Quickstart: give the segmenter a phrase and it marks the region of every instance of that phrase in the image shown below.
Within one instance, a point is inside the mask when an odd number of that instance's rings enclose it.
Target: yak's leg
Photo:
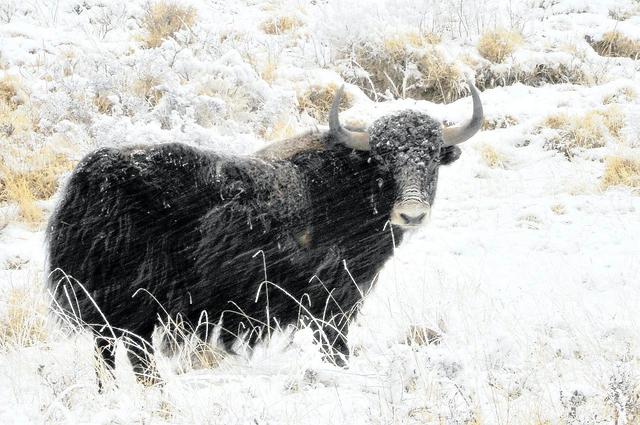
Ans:
[[[149,332],[137,332],[135,338],[126,337],[124,342],[127,349],[127,354],[132,366],[135,376],[139,382],[147,386],[153,385],[159,382],[159,378],[153,357],[154,351],[151,342],[151,335],[153,328]]]
[[[101,394],[104,389],[104,380],[107,374],[112,378],[114,378],[116,342],[114,338],[100,335],[95,337],[96,361],[95,371],[98,383],[98,389]]]

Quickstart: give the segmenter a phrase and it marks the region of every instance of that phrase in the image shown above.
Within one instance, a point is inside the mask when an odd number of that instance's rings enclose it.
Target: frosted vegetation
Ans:
[[[0,423],[198,423],[315,424],[319,423],[532,424],[640,424],[640,135],[640,3],[636,0],[490,0],[238,1],[167,2],[78,0],[0,1],[0,398]],[[79,158],[96,147],[176,141],[244,155],[268,144],[325,123],[335,88],[347,82],[343,121],[360,128],[380,116],[402,108],[416,108],[450,124],[466,118],[471,108],[464,77],[474,78],[482,93],[486,117],[482,132],[463,145],[462,159],[442,172],[431,224],[408,240],[385,268],[350,335],[352,356],[348,370],[323,363],[309,331],[277,334],[252,355],[223,356],[189,343],[179,357],[157,359],[165,384],[159,388],[137,385],[129,367],[118,367],[116,381],[104,394],[97,393],[92,342],[86,333],[70,334],[49,315],[44,289],[43,229],[61,184]],[[116,361],[126,366],[126,356],[120,348]]]

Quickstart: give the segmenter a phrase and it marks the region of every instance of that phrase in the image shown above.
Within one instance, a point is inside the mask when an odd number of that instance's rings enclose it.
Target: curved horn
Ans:
[[[337,91],[332,104],[329,116],[329,133],[340,143],[352,149],[364,151],[370,150],[370,149],[368,132],[352,131],[343,128],[339,120],[339,107],[345,86],[343,84],[338,91]]]
[[[442,132],[445,146],[450,146],[462,143],[472,137],[481,128],[483,121],[483,109],[480,97],[479,92],[471,80],[467,79],[467,83],[471,91],[473,102],[473,113],[471,119],[465,124],[460,126],[444,128]]]

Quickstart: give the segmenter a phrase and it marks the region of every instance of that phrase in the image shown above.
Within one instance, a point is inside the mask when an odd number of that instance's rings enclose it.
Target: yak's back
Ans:
[[[47,231],[50,281],[59,303],[69,313],[76,315],[83,314],[82,321],[86,323],[98,323],[102,321],[101,316],[91,304],[95,303],[113,318],[134,316],[143,305],[122,300],[131,297],[138,288],[153,289],[155,285],[164,284],[175,273],[176,259],[193,241],[198,221],[218,201],[208,179],[220,156],[178,143],[150,146],[137,146],[118,149],[102,148],[86,156],[79,164],[70,177],[60,202],[51,218]]]

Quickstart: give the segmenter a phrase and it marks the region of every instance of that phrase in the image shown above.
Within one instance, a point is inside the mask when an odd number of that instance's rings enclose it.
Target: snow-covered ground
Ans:
[[[613,30],[640,41],[640,4],[637,0],[583,1],[578,0],[340,1],[191,1],[178,4],[195,9],[195,21],[156,48],[144,48],[144,16],[150,5],[143,1],[1,0],[0,5],[0,78],[19,82],[19,102],[38,112],[34,133],[0,137],[0,144],[13,142],[28,148],[46,145],[76,159],[97,146],[178,141],[245,155],[273,140],[322,124],[298,106],[307,89],[352,81],[353,62],[343,53],[365,43],[371,56],[382,55],[374,48],[409,32],[439,34],[438,53],[469,77],[487,65],[494,73],[514,66],[531,73],[539,65],[566,65],[582,72],[581,84],[511,85],[486,89],[482,95],[487,120],[507,124],[483,131],[462,146],[462,159],[442,171],[431,224],[407,240],[386,267],[349,335],[353,354],[347,370],[324,364],[308,329],[292,336],[276,335],[269,344],[259,347],[252,357],[225,357],[217,367],[174,373],[175,359],[158,359],[165,386],[149,388],[136,384],[122,349],[118,351],[117,386],[99,395],[95,379],[92,342],[88,334],[68,335],[50,319],[43,325],[47,333],[29,346],[11,346],[0,350],[0,423],[127,424],[131,423],[378,424],[396,423],[461,424],[640,424],[640,199],[637,190],[624,186],[602,189],[606,157],[640,158],[640,60],[599,56],[587,42]],[[17,293],[24,294],[25,311],[42,309],[38,293],[44,289],[44,234],[21,222],[13,204],[0,204],[0,318],[7,321]],[[546,117],[560,112],[575,117],[612,108],[622,114],[623,126],[617,136],[605,130],[598,148],[574,148],[569,158],[546,143],[559,131],[543,127]],[[471,112],[469,97],[447,105],[409,98],[389,100],[394,92],[381,90],[376,104],[366,83],[346,86],[353,102],[343,119],[365,124],[393,110],[416,107],[448,122],[459,122]],[[489,64],[475,48],[481,35],[498,27],[521,31],[524,41],[503,64]],[[410,328],[418,326],[441,333],[437,344],[406,343]],[[291,28],[271,34],[264,24],[282,17],[290,18]],[[48,212],[55,203],[55,198],[39,205]],[[487,161],[487,151],[498,161]]]

